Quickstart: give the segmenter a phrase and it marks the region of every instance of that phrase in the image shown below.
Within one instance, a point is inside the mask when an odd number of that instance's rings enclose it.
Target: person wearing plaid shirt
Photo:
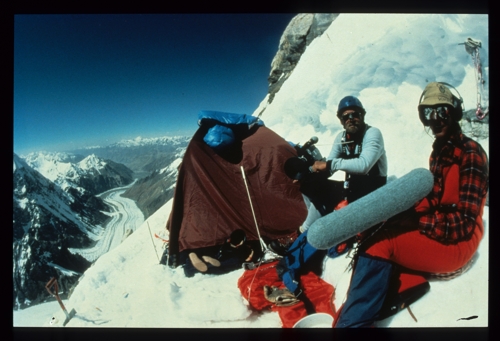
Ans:
[[[470,239],[476,227],[482,235],[483,229],[482,214],[488,186],[488,162],[486,154],[478,143],[462,134],[458,133],[444,143],[437,139],[433,146],[433,151],[430,158],[430,169],[435,178],[434,187],[430,194],[419,203],[416,208],[417,212],[423,213],[419,220],[421,233],[444,244],[455,244],[463,240]]]
[[[375,321],[391,315],[421,297],[430,288],[427,278],[432,276],[437,277],[455,273],[459,274],[469,266],[483,236],[484,229],[482,217],[487,195],[489,182],[489,169],[487,155],[479,143],[469,138],[462,133],[459,123],[463,115],[462,99],[453,95],[447,83],[433,82],[427,85],[420,98],[418,109],[420,119],[425,126],[430,128],[435,138],[429,162],[431,171],[434,176],[434,185],[432,191],[413,208],[388,220],[384,226],[359,247],[352,279],[346,300],[336,321],[336,327],[372,327]],[[387,313],[387,309],[392,309],[393,313]],[[420,292],[414,288],[423,288]]]

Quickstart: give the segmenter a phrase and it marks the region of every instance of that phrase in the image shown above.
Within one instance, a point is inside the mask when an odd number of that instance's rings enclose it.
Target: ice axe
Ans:
[[[55,277],[52,277],[45,287],[49,293],[50,294],[56,298],[59,304],[66,316],[66,318],[64,322],[63,321],[63,326],[65,326],[73,316],[75,316],[76,312],[73,308],[69,314],[59,296],[58,291],[58,286],[57,281]],[[54,286],[55,293],[54,293],[50,290],[52,286],[53,288]]]

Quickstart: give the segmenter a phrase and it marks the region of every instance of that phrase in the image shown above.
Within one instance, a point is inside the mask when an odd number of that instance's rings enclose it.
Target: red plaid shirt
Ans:
[[[481,217],[488,188],[489,169],[487,156],[480,144],[462,134],[451,138],[444,144],[437,140],[433,145],[433,150],[430,157],[430,170],[434,176],[434,187],[427,197],[417,206],[417,211],[425,214],[421,216],[419,221],[421,233],[422,233],[445,244],[452,244],[468,239],[472,235],[477,224],[482,225]]]

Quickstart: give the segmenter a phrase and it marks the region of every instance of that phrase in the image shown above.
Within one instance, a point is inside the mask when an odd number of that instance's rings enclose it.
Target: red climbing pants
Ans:
[[[368,245],[364,251],[370,255],[386,259],[409,269],[431,273],[447,273],[455,271],[464,266],[472,257],[476,251],[484,232],[476,226],[474,233],[471,239],[466,241],[462,241],[455,244],[445,245],[422,234],[418,229],[418,222],[410,219],[396,220],[387,223],[385,228],[374,235],[365,242]]]

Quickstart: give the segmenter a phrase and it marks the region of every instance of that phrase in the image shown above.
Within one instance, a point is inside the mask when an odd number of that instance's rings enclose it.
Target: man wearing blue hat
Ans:
[[[359,99],[353,96],[346,96],[339,102],[337,115],[345,130],[337,135],[327,161],[316,161],[311,168],[311,172],[329,172],[331,176],[338,170],[346,172],[343,197],[348,202],[352,202],[380,187],[386,183],[387,175],[387,161],[383,138],[379,129],[366,124],[364,120],[366,111]]]
[[[309,167],[296,158],[289,159],[285,165],[285,173],[301,183],[301,188],[308,210],[308,215],[300,228],[301,234],[288,249],[282,260],[277,266],[278,274],[288,289],[298,298],[302,291],[298,281],[298,275],[307,261],[317,254],[317,250],[307,241],[308,229],[316,220],[329,213],[368,194],[378,188],[386,184],[387,174],[387,161],[383,138],[380,130],[365,123],[364,119],[366,111],[357,97],[347,96],[340,101],[338,108],[337,115],[344,129],[335,139],[332,149],[326,161],[315,161],[313,165]],[[328,250],[328,254],[333,258],[347,251],[354,243],[354,237]],[[329,177],[340,170],[345,172],[345,179],[344,183],[337,181],[319,181]],[[298,178],[294,174],[301,174]]]

